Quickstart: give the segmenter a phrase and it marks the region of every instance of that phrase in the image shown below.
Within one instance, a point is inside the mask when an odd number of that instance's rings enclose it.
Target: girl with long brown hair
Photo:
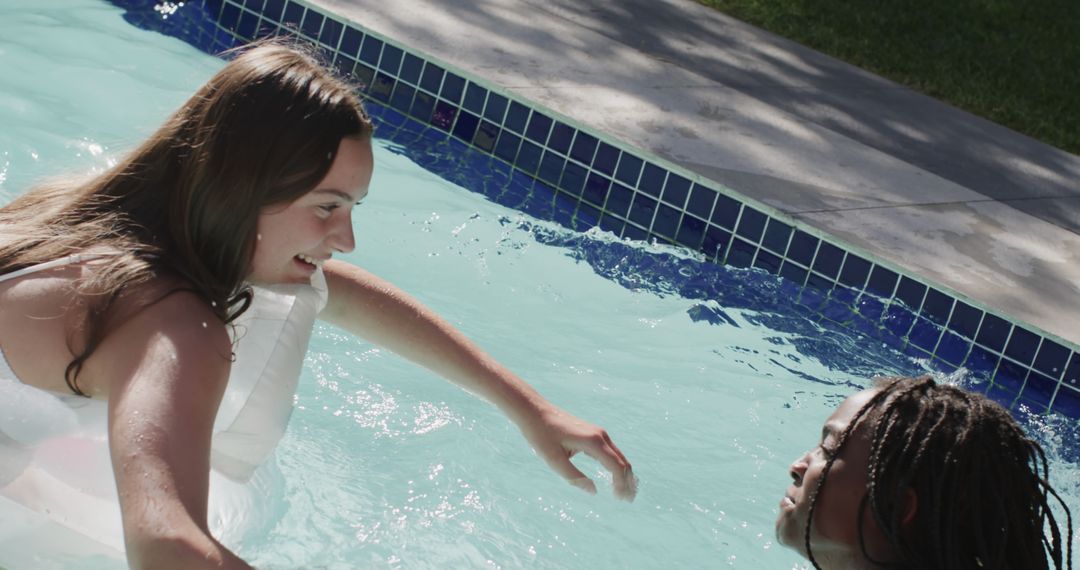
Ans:
[[[573,417],[552,404],[425,307],[386,281],[331,256],[355,248],[350,211],[367,193],[372,171],[371,124],[353,90],[296,47],[268,42],[239,53],[144,142],[108,171],[87,180],[62,180],[30,190],[0,210],[0,379],[36,398],[48,396],[85,415],[79,401],[99,404],[108,422],[107,440],[128,562],[135,568],[247,568],[211,533],[208,518],[209,482],[216,471],[241,481],[272,448],[282,428],[272,418],[287,418],[299,362],[315,315],[396,352],[491,401],[507,414],[542,458],[568,482],[594,493],[596,487],[568,459],[585,451],[612,472],[616,494],[630,500],[636,485],[629,462],[602,429]],[[0,491],[44,512],[51,508],[41,492],[49,483],[26,466],[0,471]],[[270,347],[262,377],[243,364],[247,337],[257,338],[263,322],[276,322],[300,352]],[[26,452],[29,467],[43,440],[0,422],[0,440]],[[226,395],[238,382],[249,388],[237,406]]]

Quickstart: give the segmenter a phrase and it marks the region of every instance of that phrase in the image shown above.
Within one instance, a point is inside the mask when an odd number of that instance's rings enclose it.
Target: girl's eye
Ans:
[[[331,213],[340,206],[337,204],[327,204],[323,205],[319,205],[318,208],[323,211],[327,213]]]
[[[823,442],[818,446],[822,453],[826,459],[832,459],[836,452],[835,448],[828,446]]]

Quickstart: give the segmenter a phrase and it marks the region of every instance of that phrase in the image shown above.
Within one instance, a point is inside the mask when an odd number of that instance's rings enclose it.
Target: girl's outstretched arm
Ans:
[[[324,268],[329,290],[329,302],[320,317],[429,369],[494,403],[516,424],[530,443],[551,468],[573,485],[595,494],[595,484],[568,460],[581,451],[594,458],[612,473],[616,496],[631,501],[636,493],[636,481],[629,462],[603,429],[575,417],[550,403],[530,386],[492,358],[446,321],[392,284],[356,266],[341,261],[328,261]]]

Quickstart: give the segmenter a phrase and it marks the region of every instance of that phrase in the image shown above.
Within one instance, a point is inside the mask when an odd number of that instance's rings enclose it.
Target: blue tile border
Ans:
[[[471,147],[494,157],[492,163],[504,181],[531,192],[513,207],[580,231],[597,225],[622,237],[684,246],[715,263],[762,270],[786,278],[799,287],[798,301],[828,320],[851,327],[947,372],[964,367],[985,380],[985,392],[1013,409],[1021,404],[1037,412],[1051,411],[1080,418],[1080,350],[1076,345],[1030,329],[886,262],[877,261],[823,233],[690,172],[607,140],[604,136],[489,83],[470,76],[302,0],[194,0],[183,7],[192,12],[187,27],[164,22],[154,10],[132,10],[124,17],[134,24],[174,35],[212,54],[257,38],[277,34],[300,35],[318,46],[338,71],[360,85],[383,129],[426,129],[457,145]],[[112,0],[119,6],[148,5],[146,0]],[[420,126],[403,127],[412,119]]]

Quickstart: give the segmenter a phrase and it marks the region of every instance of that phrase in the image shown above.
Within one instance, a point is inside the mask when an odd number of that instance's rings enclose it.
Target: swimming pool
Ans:
[[[633,506],[583,495],[548,472],[494,409],[383,352],[320,326],[312,343],[292,423],[274,464],[264,530],[238,549],[262,567],[526,567],[549,568],[730,566],[740,568],[795,567],[799,560],[774,544],[772,526],[788,463],[815,439],[808,437],[831,407],[872,373],[917,373],[935,364],[906,357],[896,337],[863,335],[836,323],[854,318],[849,307],[825,307],[832,320],[798,302],[801,288],[764,271],[720,267],[682,249],[621,241],[604,232],[576,233],[486,200],[484,196],[532,210],[531,201],[557,208],[534,183],[507,170],[501,161],[462,148],[443,134],[381,111],[372,195],[356,213],[358,248],[349,258],[389,278],[433,306],[557,403],[608,428],[633,461],[643,486]],[[181,43],[124,25],[118,10],[102,3],[71,0],[45,11],[29,2],[4,32],[5,131],[0,134],[0,199],[8,199],[36,177],[65,169],[103,168],[111,155],[141,137],[221,64]],[[1060,442],[1076,441],[1077,424],[1057,416],[1027,418],[1056,454],[1056,483],[1074,506],[1080,496],[1076,451]],[[483,177],[488,191],[478,195],[417,167],[415,160],[450,172],[450,178]],[[959,374],[953,380],[973,385],[986,382],[986,376]],[[47,33],[60,33],[66,41],[40,42]]]

